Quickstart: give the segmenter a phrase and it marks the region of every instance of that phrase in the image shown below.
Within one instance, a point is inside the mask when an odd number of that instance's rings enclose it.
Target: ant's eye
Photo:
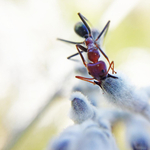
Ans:
[[[100,72],[105,73],[105,70],[104,69]]]

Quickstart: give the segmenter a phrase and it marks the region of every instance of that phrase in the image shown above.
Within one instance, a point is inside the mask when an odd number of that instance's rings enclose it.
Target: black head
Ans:
[[[89,34],[87,27],[81,22],[78,22],[78,24],[77,22],[74,28],[74,29],[76,33],[77,34],[82,37],[85,38],[87,38]]]

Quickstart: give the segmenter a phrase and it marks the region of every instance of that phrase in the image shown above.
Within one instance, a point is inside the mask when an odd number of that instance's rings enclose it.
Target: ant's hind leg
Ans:
[[[88,78],[80,76],[74,76],[77,78],[84,81],[91,83],[95,85],[96,83],[93,81],[89,81],[95,79],[93,78]]]
[[[111,67],[112,71],[112,74],[116,73],[114,74],[118,73],[114,71],[114,61],[112,61],[109,66],[107,73],[107,75]]]
[[[115,72],[115,74],[118,73],[114,71],[114,61],[113,61],[110,63],[108,56],[104,53],[102,49],[96,44],[96,46],[100,51],[106,59],[111,67],[113,75]],[[113,65],[113,66],[112,67],[112,65]]]
[[[82,51],[86,51],[88,50],[84,47],[80,45],[76,45],[76,47],[78,51],[79,55],[80,54],[82,61],[86,68],[87,66],[86,61],[85,60],[82,54],[81,55],[81,50],[80,52],[79,47]]]
[[[115,73],[116,74],[118,73],[114,71],[114,61],[112,61],[110,65],[111,65],[112,73],[113,75]]]

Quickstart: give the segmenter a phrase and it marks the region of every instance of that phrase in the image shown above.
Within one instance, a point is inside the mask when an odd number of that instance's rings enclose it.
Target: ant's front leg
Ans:
[[[87,65],[85,60],[79,49],[79,48],[83,51],[87,51],[87,49],[81,45],[76,45],[76,47],[78,51],[78,52],[80,55],[84,65],[85,65],[86,69],[87,67]]]

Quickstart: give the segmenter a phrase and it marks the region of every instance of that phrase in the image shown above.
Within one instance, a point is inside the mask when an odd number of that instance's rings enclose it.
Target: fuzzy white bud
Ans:
[[[104,92],[104,93],[107,98],[107,100],[120,108],[129,110],[133,112],[141,114],[147,118],[150,122],[150,106],[148,103],[148,98],[143,95],[141,91],[141,93],[136,91],[134,87],[127,83],[130,81],[126,81],[122,76],[119,76],[118,79],[117,79],[110,77],[105,78],[107,79],[102,80],[101,87]]]
[[[130,145],[128,146],[134,150],[149,150],[150,148],[150,125],[148,121],[143,118],[132,116],[126,123],[126,133],[127,143]]]
[[[96,116],[97,111],[96,110],[93,105],[91,105],[89,101],[87,99],[82,93],[78,92],[74,92],[71,97],[70,100],[71,98],[71,105],[70,118],[76,123],[81,123],[85,121],[86,120],[90,119],[94,119]]]
[[[75,125],[71,126],[65,129],[59,136],[59,137],[56,138],[51,141],[49,146],[48,146],[47,150],[71,150],[73,146],[80,137],[81,135],[81,131],[82,131],[80,126],[78,125]]]
[[[101,128],[100,128],[98,124],[90,120],[89,120],[85,121],[85,122],[81,124],[82,130],[83,128],[83,133],[80,139],[76,145],[75,150],[80,150],[78,149],[85,150],[117,150],[116,142],[115,142],[114,138],[109,130],[104,130]]]

